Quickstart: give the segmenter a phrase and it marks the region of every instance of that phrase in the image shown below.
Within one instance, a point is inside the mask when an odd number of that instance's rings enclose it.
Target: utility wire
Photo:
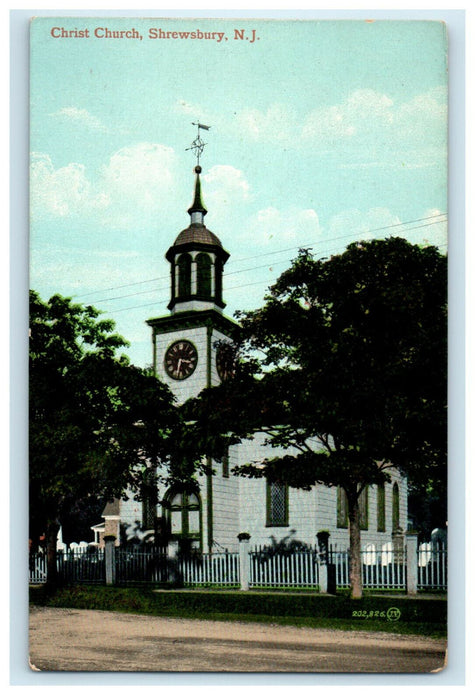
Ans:
[[[170,299],[163,299],[163,300],[152,302],[147,304],[141,305],[132,306],[104,312],[102,313],[109,313],[114,314],[125,311],[143,308],[147,308],[153,306],[159,306],[167,303]],[[276,280],[275,276],[274,278],[265,281],[261,280],[256,281],[233,286],[227,288],[227,292],[228,291],[234,290],[259,284],[266,285],[273,284]],[[437,247],[447,247],[447,244],[442,244]],[[260,267],[268,267],[266,265]],[[257,268],[250,268],[251,270]],[[279,262],[285,262],[284,260]],[[329,251],[330,253],[333,251]]]
[[[288,248],[271,251],[267,253],[261,253],[257,255],[233,259],[233,263],[270,256],[312,246],[321,246],[358,235],[354,232],[323,241],[314,241],[310,243],[295,245]],[[118,290],[151,282],[155,282],[168,279],[168,275],[162,276],[141,281],[102,289],[80,295],[83,298],[110,291]],[[446,213],[439,214],[377,228],[366,231],[362,231],[359,235],[366,235],[380,231],[403,226],[410,224],[446,216]],[[100,299],[92,303],[99,303],[103,301],[107,301],[159,291],[161,289],[153,288],[155,289],[125,295],[118,297]],[[401,233],[423,227],[447,222],[446,218],[439,221],[433,221],[419,226],[402,229]],[[236,271],[223,273],[223,276],[230,276],[262,267],[266,267],[268,265],[263,265]],[[270,264],[277,264],[282,261],[278,261]]]

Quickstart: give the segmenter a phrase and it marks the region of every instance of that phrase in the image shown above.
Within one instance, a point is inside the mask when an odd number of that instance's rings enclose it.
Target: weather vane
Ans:
[[[212,127],[197,122],[192,124],[198,127],[197,137],[195,139],[192,143],[190,147],[184,150],[192,150],[195,152],[197,160],[197,165],[199,168],[199,163],[200,157],[203,151],[206,144],[201,138],[200,133],[200,129],[208,130]]]

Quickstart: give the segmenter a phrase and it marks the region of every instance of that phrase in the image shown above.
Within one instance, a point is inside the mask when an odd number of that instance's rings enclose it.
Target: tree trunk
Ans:
[[[47,562],[47,575],[46,584],[47,588],[53,590],[57,587],[58,583],[57,558],[57,538],[60,526],[56,520],[48,523],[46,530]]]
[[[362,595],[361,560],[361,542],[358,498],[356,489],[347,491],[350,551],[349,571],[350,585],[350,596],[354,599],[360,599]]]

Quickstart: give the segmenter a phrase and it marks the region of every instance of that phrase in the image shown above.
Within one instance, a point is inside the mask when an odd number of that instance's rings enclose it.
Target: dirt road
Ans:
[[[239,672],[332,672],[420,673],[438,670],[444,665],[445,641],[386,633],[350,632],[290,627],[265,624],[174,619],[110,612],[32,607],[30,614],[30,665],[33,670],[46,671]]]

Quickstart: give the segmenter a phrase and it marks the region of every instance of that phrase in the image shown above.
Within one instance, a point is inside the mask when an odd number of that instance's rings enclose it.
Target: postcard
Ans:
[[[256,673],[426,673],[444,670],[447,641],[447,107],[448,103],[447,26],[440,21],[38,16],[30,24],[30,517],[29,522],[30,670]]]

